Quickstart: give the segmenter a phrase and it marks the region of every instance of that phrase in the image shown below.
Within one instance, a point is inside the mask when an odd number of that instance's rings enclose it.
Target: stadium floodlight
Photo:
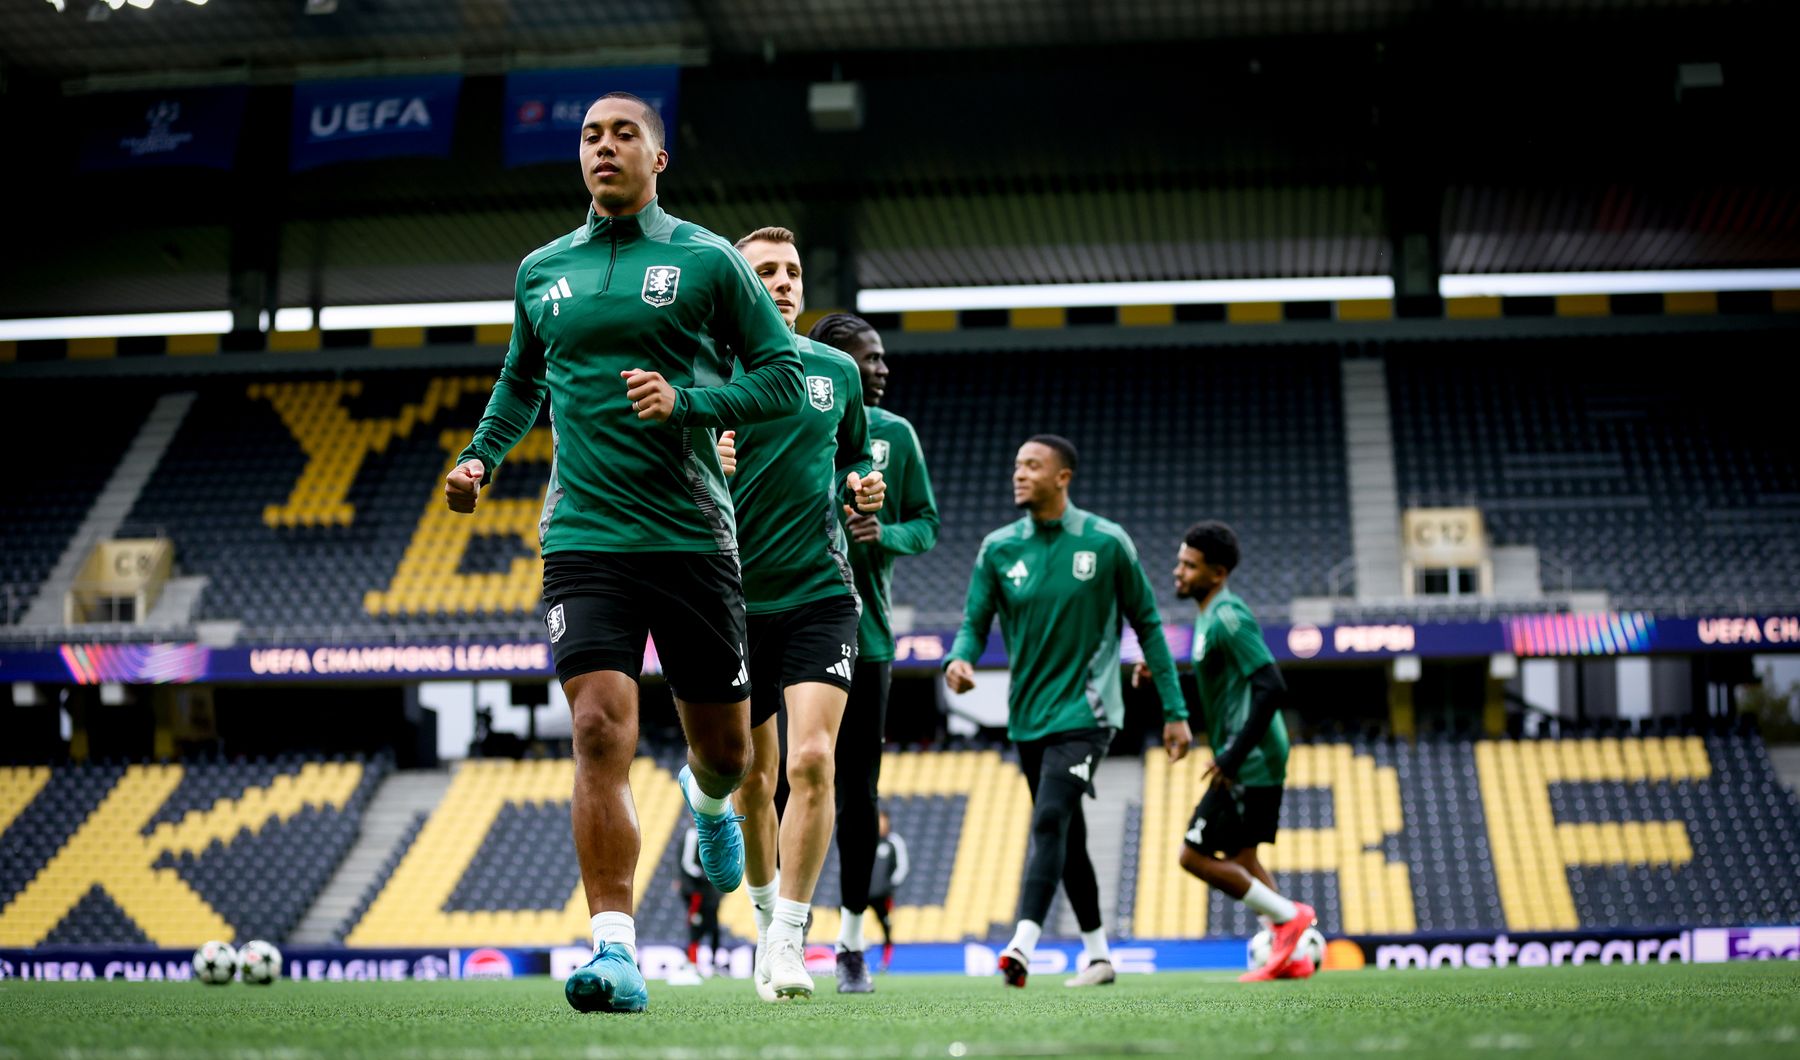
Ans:
[[[155,0],[127,0],[131,5],[140,9],[148,9],[154,4]]]
[[[1393,280],[1385,276],[1021,285],[961,287],[873,289],[858,292],[858,312],[891,312],[1147,305],[1390,299],[1394,296]]]
[[[65,0],[48,0],[49,3],[60,13],[66,10]]]
[[[1710,292],[1800,289],[1800,269],[1746,269],[1736,270],[1640,271],[1619,272],[1441,275],[1439,285],[1441,297],[1538,297],[1562,295],[1656,294],[1696,291]]]
[[[495,301],[325,307],[320,311],[318,325],[321,330],[370,329],[374,328],[464,326],[514,323],[514,304],[511,300]]]
[[[0,320],[0,341],[15,341],[204,334],[226,334],[232,330],[232,313],[226,310],[188,312],[100,315],[94,316]]]
[[[273,330],[281,332],[304,331],[311,330],[315,325],[315,317],[311,308],[281,308],[275,312]]]

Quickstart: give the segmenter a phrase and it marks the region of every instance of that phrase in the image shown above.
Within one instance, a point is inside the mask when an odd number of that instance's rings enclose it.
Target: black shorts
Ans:
[[[635,678],[642,672],[647,634],[654,639],[662,671],[676,697],[691,703],[732,703],[748,698],[750,689],[744,660],[745,614],[740,572],[735,554],[658,552],[652,553],[557,552],[545,557],[544,592],[547,625],[558,679],[564,682],[589,671],[616,670]]]
[[[1107,753],[1114,733],[1112,729],[1102,727],[1058,733],[1043,738],[1017,743],[1021,769],[1025,774],[1034,803],[1040,798],[1040,786],[1076,787],[1076,800],[1083,794],[1097,798],[1093,782],[1094,774]]]
[[[857,660],[857,629],[860,616],[854,597],[846,593],[781,611],[749,616],[749,673],[754,691],[751,701],[751,727],[757,727],[779,712],[784,704],[783,689],[792,684],[817,681],[850,690]]]
[[[1194,811],[1184,840],[1186,845],[1203,854],[1231,856],[1262,843],[1274,843],[1277,834],[1279,815],[1284,789],[1280,786],[1239,786],[1228,787],[1220,786],[1209,787]]]

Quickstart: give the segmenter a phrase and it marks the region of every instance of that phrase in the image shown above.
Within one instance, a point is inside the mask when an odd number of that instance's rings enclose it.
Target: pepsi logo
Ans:
[[[1324,639],[1321,631],[1316,626],[1308,624],[1297,624],[1290,629],[1287,639],[1288,648],[1295,657],[1305,660],[1314,656],[1322,649]]]
[[[470,952],[464,959],[462,969],[462,979],[511,979],[514,973],[511,961],[502,951],[491,948],[482,948]]]

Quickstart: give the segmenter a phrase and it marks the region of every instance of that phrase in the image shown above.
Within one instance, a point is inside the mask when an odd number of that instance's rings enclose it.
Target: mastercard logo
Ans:
[[[517,121],[521,124],[535,124],[543,121],[547,112],[544,102],[537,100],[529,100],[520,105],[517,112]]]

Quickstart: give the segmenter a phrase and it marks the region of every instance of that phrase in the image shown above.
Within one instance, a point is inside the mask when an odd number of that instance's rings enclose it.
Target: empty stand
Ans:
[[[361,809],[388,768],[387,760],[329,762],[284,759],[268,761],[0,770],[0,791],[17,810],[0,837],[0,945],[139,943],[181,947],[211,939],[286,938],[356,837]]]
[[[0,513],[0,627],[17,623],[66,548],[144,420],[156,397],[137,388],[102,382],[63,383],[12,380],[8,384],[9,427],[16,438],[25,440],[31,451],[14,454]]]
[[[1164,607],[1174,603],[1168,575],[1182,531],[1198,518],[1220,518],[1236,527],[1245,556],[1232,585],[1255,607],[1284,610],[1295,595],[1324,595],[1332,566],[1351,555],[1338,354],[1332,347],[1237,350],[1171,350],[1114,354],[1054,353],[916,356],[898,360],[886,407],[910,419],[918,432],[941,511],[942,532],[934,551],[897,564],[894,599],[953,622],[959,613],[976,552],[984,535],[1020,516],[1010,503],[1010,473],[1018,445],[1035,433],[1065,434],[1079,449],[1081,464],[1070,493],[1077,505],[1118,522],[1132,535]]]
[[[1791,337],[1750,334],[1706,341],[1729,349],[1700,349],[1691,335],[1544,341],[1528,344],[1501,341],[1390,345],[1386,352],[1401,502],[1410,505],[1473,505],[1482,509],[1495,543],[1540,548],[1546,588],[1564,588],[1606,590],[1623,606],[1790,607],[1800,580],[1800,470],[1786,426],[1788,415],[1780,389],[1762,387],[1748,365],[1781,363],[1791,349]]]

